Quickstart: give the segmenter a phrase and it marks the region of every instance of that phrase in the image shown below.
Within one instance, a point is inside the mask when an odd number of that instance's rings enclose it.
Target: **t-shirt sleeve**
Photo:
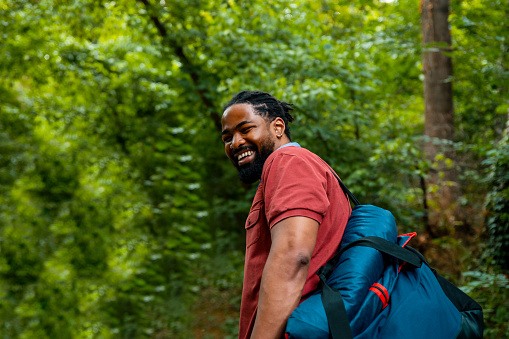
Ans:
[[[315,220],[320,224],[330,205],[327,195],[327,180],[324,168],[311,160],[297,155],[281,153],[277,155],[264,171],[262,178],[264,193],[265,212],[270,228],[280,221],[289,217],[296,216],[303,216],[311,218]]]

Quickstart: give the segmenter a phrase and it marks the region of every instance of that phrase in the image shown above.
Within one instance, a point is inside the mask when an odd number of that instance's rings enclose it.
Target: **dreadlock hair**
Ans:
[[[259,91],[242,91],[235,95],[226,105],[223,109],[223,113],[227,109],[235,104],[240,104],[244,103],[252,105],[256,113],[268,119],[268,121],[272,121],[278,117],[282,118],[285,124],[285,133],[290,140],[290,130],[288,124],[294,120],[293,116],[290,114],[293,104],[280,101],[268,93]]]

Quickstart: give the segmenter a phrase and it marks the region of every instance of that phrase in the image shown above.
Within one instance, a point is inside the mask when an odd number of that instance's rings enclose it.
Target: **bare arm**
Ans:
[[[262,276],[257,314],[251,339],[279,339],[283,335],[287,320],[291,313],[299,304],[307,276],[310,262],[315,246],[319,223],[311,218],[297,216],[285,219],[273,226],[271,230],[272,245]]]

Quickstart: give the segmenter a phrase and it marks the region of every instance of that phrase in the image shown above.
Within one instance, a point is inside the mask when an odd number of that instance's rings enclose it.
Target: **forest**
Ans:
[[[1,0],[0,5],[0,337],[9,338],[237,338],[245,245],[245,221],[257,186],[241,184],[226,155],[220,136],[222,108],[240,90],[262,90],[295,105],[292,138],[331,164],[361,203],[380,206],[394,213],[400,233],[418,232],[412,245],[424,253],[432,266],[484,306],[485,338],[509,338],[509,2],[505,0],[263,0]]]

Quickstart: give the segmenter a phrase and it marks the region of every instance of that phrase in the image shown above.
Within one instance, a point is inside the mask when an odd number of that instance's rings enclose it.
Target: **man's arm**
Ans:
[[[271,232],[272,242],[270,252],[263,271],[260,290],[257,314],[251,339],[279,339],[283,335],[287,321],[292,311],[298,306],[306,280],[311,259],[315,246],[319,223],[311,218],[297,216],[282,220],[272,227]]]

